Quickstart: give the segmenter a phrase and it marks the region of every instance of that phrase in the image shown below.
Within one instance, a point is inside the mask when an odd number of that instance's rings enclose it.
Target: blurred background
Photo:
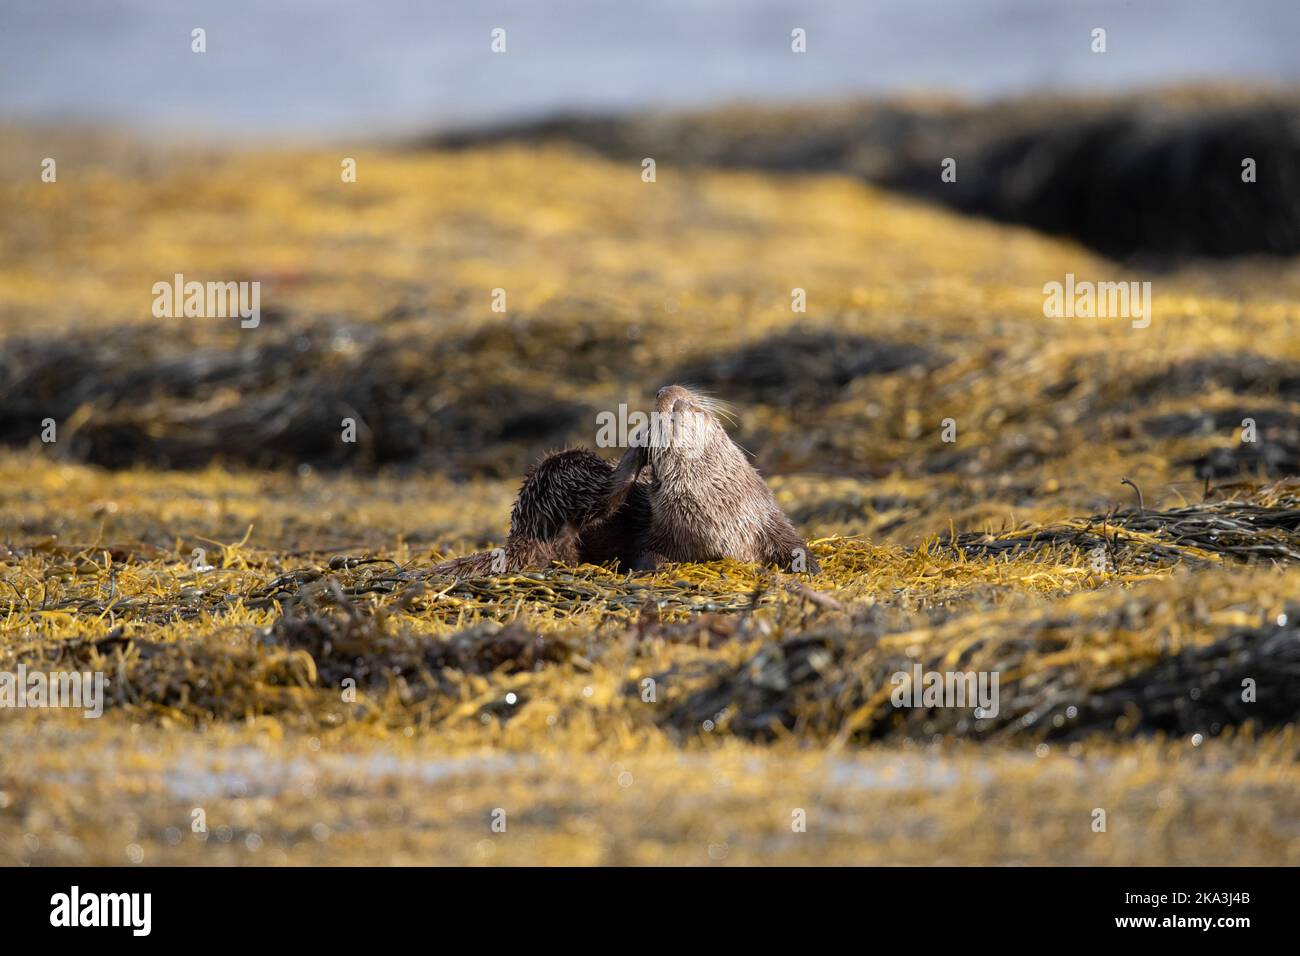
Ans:
[[[192,2],[54,0],[6,4],[0,15],[0,111],[7,206],[0,271],[0,441],[26,446],[47,416],[69,426],[53,453],[97,464],[195,467],[216,460],[257,467],[426,465],[455,477],[510,477],[554,443],[591,440],[590,418],[683,377],[745,404],[741,435],[770,471],[870,475],[967,472],[1001,482],[1018,461],[1059,468],[1079,418],[1079,363],[1099,362],[1096,388],[1133,391],[1114,356],[1130,355],[1145,377],[1210,378],[1230,394],[1276,394],[1292,373],[1241,340],[1242,359],[1224,359],[1222,329],[1158,323],[1148,335],[1117,339],[1122,323],[1055,326],[1042,321],[1041,287],[1070,273],[1159,281],[1190,324],[1209,307],[1278,333],[1272,314],[1294,295],[1300,236],[1299,6],[1285,1],[956,0],[661,3]],[[175,275],[263,284],[261,326],[154,318],[147,289]],[[1169,478],[1285,473],[1300,452],[1295,416],[1271,409],[1272,450],[1174,450]],[[980,398],[970,426],[1007,453],[932,447],[917,439],[973,395],[956,358],[979,363],[994,391],[1026,373],[1021,348],[1052,372],[1036,392]],[[1097,440],[1219,437],[1240,401],[1169,426],[1105,426]],[[1167,346],[1197,341],[1217,360],[1169,372]],[[361,423],[356,448],[337,441],[342,417]],[[852,419],[835,431],[818,416],[837,406]],[[964,231],[990,220],[1030,231]],[[663,172],[653,185],[640,179],[645,156]],[[805,314],[790,309],[795,287],[814,304]],[[807,53],[792,53],[792,30],[806,30]],[[1024,420],[1026,432],[1003,435],[1007,416]],[[206,53],[193,53],[191,30],[202,27]],[[495,28],[505,29],[505,53],[490,48]],[[57,184],[40,175],[57,158]]]
[[[1288,0],[1087,0],[1065,3],[1047,0],[667,0],[621,5],[583,0],[458,2],[314,0],[202,2],[198,0],[13,0],[0,15],[0,108],[10,119],[92,122],[219,137],[303,135],[349,137],[540,117],[557,111],[703,107],[739,99],[770,102],[936,91],[980,100],[1056,92],[1116,92],[1193,81],[1289,83],[1300,78],[1294,40],[1300,33],[1300,6]],[[208,31],[209,56],[195,61],[184,39],[196,25]],[[508,56],[484,57],[494,27],[507,28]],[[807,30],[808,55],[790,56],[790,30]],[[1105,56],[1090,52],[1090,32],[1097,26],[1109,31]]]

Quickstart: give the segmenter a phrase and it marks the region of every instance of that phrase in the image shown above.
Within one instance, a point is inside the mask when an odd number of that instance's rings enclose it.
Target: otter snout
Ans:
[[[683,411],[692,410],[698,407],[694,394],[684,386],[674,384],[660,388],[656,393],[655,402],[655,411],[664,414]]]

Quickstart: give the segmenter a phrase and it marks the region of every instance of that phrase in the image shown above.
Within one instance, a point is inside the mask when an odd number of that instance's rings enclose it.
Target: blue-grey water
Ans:
[[[1300,0],[575,0],[0,0],[0,119],[97,122],[152,130],[217,135],[353,135],[489,123],[563,110],[699,106],[735,100],[774,101],[934,90],[980,99],[1040,91],[1112,91],[1185,81],[1300,82]],[[807,53],[792,54],[790,33],[795,27],[807,31]],[[207,53],[191,52],[191,30],[206,29]],[[1095,27],[1107,30],[1107,52],[1090,51]],[[506,53],[491,52],[491,30],[506,30]]]

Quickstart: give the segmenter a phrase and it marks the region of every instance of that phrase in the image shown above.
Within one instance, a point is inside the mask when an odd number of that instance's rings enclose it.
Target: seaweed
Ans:
[[[1213,502],[1165,511],[1140,509],[1111,511],[1105,514],[997,534],[970,532],[939,539],[939,547],[952,547],[969,556],[992,556],[1066,548],[1090,554],[1097,550],[1102,560],[1157,565],[1173,562],[1208,565],[1225,558],[1240,562],[1300,560],[1300,500],[1288,493],[1285,506],[1238,501]]]
[[[727,352],[711,355],[679,367],[665,376],[665,381],[692,383],[732,400],[780,406],[814,406],[835,400],[844,387],[864,376],[887,374],[913,368],[922,370],[942,364],[942,360],[916,344],[876,340],[865,336],[843,334],[813,327],[796,329]]]
[[[578,115],[440,134],[420,140],[421,147],[463,148],[508,142],[572,142],[626,160],[654,154],[662,162],[782,171],[835,171],[847,173],[968,213],[1075,237],[1114,259],[1141,257],[1150,264],[1203,256],[1226,257],[1265,253],[1286,257],[1300,251],[1300,106],[1293,94],[1244,94],[1191,89],[1154,91],[1111,100],[1079,97],[1037,97],[979,105],[928,101],[872,102],[729,108],[698,113],[663,113],[625,117]],[[946,157],[960,157],[960,174],[949,182],[938,175]],[[1242,182],[1242,157],[1256,159],[1258,181]]]

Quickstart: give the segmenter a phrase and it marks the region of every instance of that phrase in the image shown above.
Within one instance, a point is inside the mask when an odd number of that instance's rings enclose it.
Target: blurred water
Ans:
[[[219,752],[188,750],[173,758],[162,774],[163,785],[172,797],[189,801],[222,797],[272,797],[296,790],[345,783],[363,790],[388,781],[407,780],[432,785],[468,775],[508,777],[547,773],[547,762],[535,756],[501,753],[488,756],[452,756],[441,758],[400,757],[384,751],[361,754],[314,753],[308,758],[280,759],[254,747],[239,746]],[[987,784],[997,779],[993,770],[965,764],[933,754],[908,754],[893,751],[829,758],[824,762],[826,794],[848,791],[946,791],[964,782]],[[676,753],[674,763],[710,776],[717,768],[715,761],[705,754]],[[747,761],[747,773],[754,779],[780,776],[782,762],[765,758]],[[1042,763],[1032,756],[1002,755],[1003,764],[1031,766]],[[1079,762],[1054,766],[1049,772],[1083,775],[1088,768]],[[90,778],[77,771],[64,781],[82,787]]]
[[[562,109],[700,105],[737,99],[769,101],[925,89],[983,98],[1041,90],[1114,90],[1184,80],[1300,81],[1300,0],[645,0],[129,0],[0,0],[0,117],[87,120],[212,135],[281,133],[347,135],[486,123]],[[799,26],[808,32],[808,53],[790,53],[790,31]],[[1108,31],[1108,53],[1089,50],[1091,29],[1100,26]],[[490,31],[506,28],[508,53],[490,53]],[[206,28],[208,53],[190,52],[190,30]]]

